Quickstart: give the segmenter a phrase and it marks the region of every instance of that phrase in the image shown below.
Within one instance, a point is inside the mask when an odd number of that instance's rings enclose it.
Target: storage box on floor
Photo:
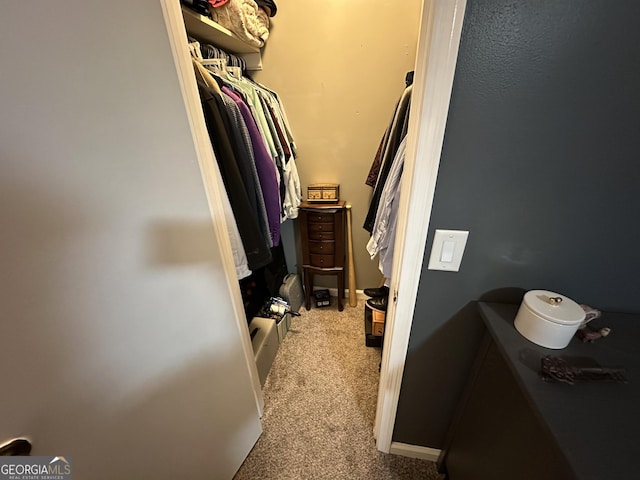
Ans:
[[[290,305],[290,311],[298,312],[304,301],[304,294],[299,276],[296,274],[287,274],[284,278],[283,283],[280,288],[279,291],[280,296]]]
[[[287,313],[277,319],[271,318],[254,317],[249,325],[253,350],[261,385],[264,386],[266,379],[276,355],[280,344],[283,340],[289,328],[291,320],[291,315]]]
[[[365,304],[364,314],[365,332],[365,345],[371,347],[380,347],[382,346],[384,331],[384,325],[386,316],[385,312],[381,312],[370,308],[369,306]]]

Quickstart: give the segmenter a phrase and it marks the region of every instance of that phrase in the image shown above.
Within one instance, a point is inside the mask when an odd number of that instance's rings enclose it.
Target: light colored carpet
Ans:
[[[363,299],[359,299],[358,306],[350,308],[347,301],[343,312],[337,312],[336,298],[332,298],[332,306],[313,309],[308,312],[302,306],[299,317],[293,317],[291,328],[281,345],[264,387],[265,408],[262,420],[264,432],[237,474],[234,480],[276,479],[280,480],[321,479],[424,479],[431,480],[440,479],[432,462],[385,454],[376,450],[373,434],[381,352],[379,348],[365,347],[364,339]]]

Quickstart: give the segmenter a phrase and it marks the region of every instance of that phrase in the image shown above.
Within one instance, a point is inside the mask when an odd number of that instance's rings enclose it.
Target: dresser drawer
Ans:
[[[335,239],[335,235],[333,231],[318,231],[316,232],[308,232],[308,236],[309,240],[323,241],[324,240],[331,240],[331,241]]]
[[[334,224],[332,223],[309,223],[308,226],[308,231],[310,235],[320,232],[334,232]]]
[[[335,241],[309,241],[309,251],[311,254],[326,255],[333,255],[335,251]]]
[[[322,255],[310,254],[310,263],[312,266],[324,268],[329,268],[334,267],[335,263],[334,255]]]
[[[330,213],[317,213],[313,212],[307,214],[308,222],[311,223],[333,223],[334,219],[334,215]]]

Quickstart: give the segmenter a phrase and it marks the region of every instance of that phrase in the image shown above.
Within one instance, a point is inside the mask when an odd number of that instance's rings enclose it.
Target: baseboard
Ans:
[[[389,453],[402,456],[422,459],[434,462],[438,460],[441,450],[432,448],[408,444],[396,442],[392,442],[391,444]]]

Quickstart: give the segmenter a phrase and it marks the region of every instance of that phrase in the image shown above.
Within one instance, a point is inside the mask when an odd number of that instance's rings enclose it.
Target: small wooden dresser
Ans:
[[[344,295],[345,235],[345,200],[337,203],[325,204],[316,204],[305,202],[300,205],[299,221],[302,249],[305,290],[305,306],[308,311],[311,305],[310,300],[314,282],[314,275],[336,275],[338,284],[338,310],[342,312]]]

